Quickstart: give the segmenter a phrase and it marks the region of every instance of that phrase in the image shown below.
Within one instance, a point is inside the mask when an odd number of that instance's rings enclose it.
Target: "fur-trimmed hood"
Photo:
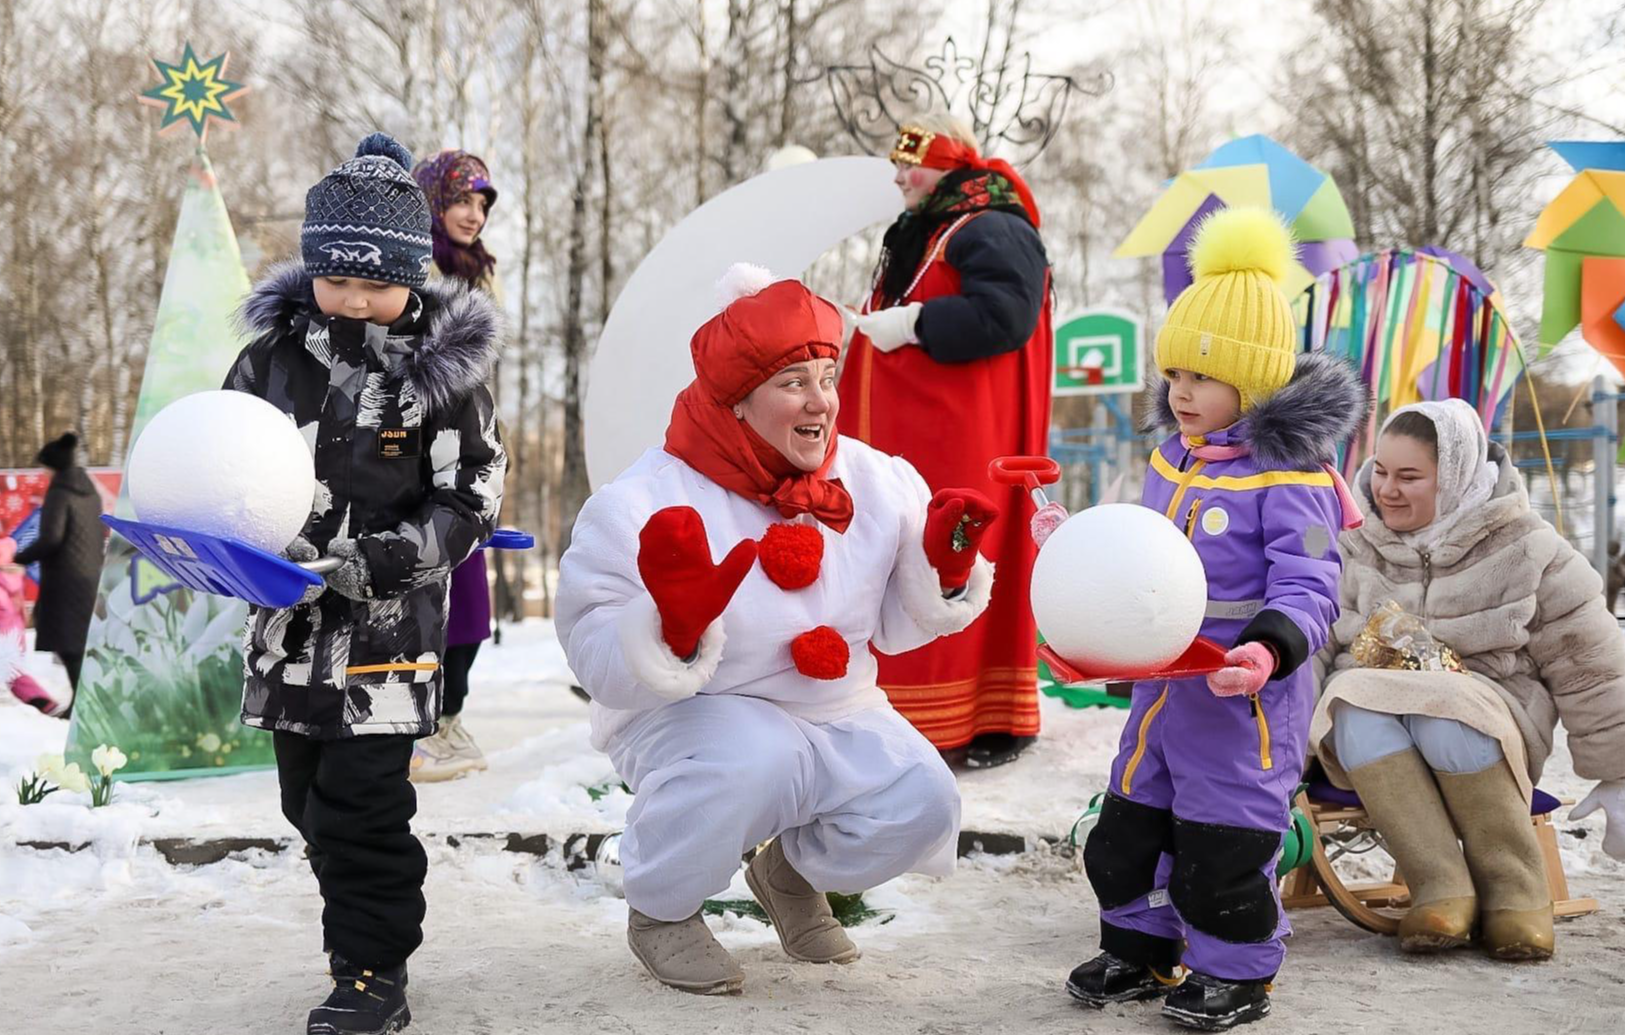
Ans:
[[[1294,375],[1288,384],[1252,407],[1243,417],[1252,456],[1262,468],[1307,471],[1335,458],[1337,447],[1365,422],[1369,407],[1369,392],[1346,361],[1318,352],[1297,355]],[[1154,407],[1146,429],[1178,432],[1178,422],[1168,401],[1169,385],[1164,379],[1153,388]]]
[[[403,359],[407,376],[431,413],[443,411],[489,380],[499,353],[503,321],[499,310],[486,293],[468,290],[460,281],[443,277],[413,290],[425,305],[427,325],[416,347]],[[277,263],[251,290],[237,314],[240,327],[256,338],[271,332],[283,335],[305,325],[317,312],[310,275],[298,259]]]

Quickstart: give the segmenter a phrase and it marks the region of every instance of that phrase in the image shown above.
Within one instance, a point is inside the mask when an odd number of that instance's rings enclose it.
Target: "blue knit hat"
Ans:
[[[431,216],[426,198],[409,171],[413,163],[409,150],[385,133],[373,133],[359,143],[354,157],[336,168],[308,191],[300,244],[306,269],[311,277],[350,276],[416,288],[425,284],[432,253]]]

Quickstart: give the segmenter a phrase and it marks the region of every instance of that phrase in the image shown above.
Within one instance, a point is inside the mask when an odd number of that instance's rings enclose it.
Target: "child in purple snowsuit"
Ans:
[[[1206,570],[1209,600],[1201,634],[1229,648],[1224,669],[1207,677],[1138,683],[1098,823],[1085,845],[1084,866],[1101,905],[1101,955],[1073,971],[1067,990],[1091,1006],[1165,996],[1164,1015],[1184,1025],[1218,1031],[1268,1014],[1268,984],[1281,966],[1289,926],[1279,903],[1275,869],[1301,769],[1316,695],[1307,661],[1323,644],[1337,612],[1340,560],[1335,543],[1344,523],[1346,491],[1328,462],[1364,414],[1366,392],[1348,366],[1323,354],[1296,356],[1292,314],[1276,282],[1290,260],[1290,236],[1273,213],[1238,208],[1218,213],[1200,229],[1191,254],[1195,282],[1174,302],[1156,343],[1156,363],[1169,380],[1156,391],[1158,425],[1178,430],[1153,453],[1141,502],[1173,520],[1194,544]],[[1181,985],[1173,978],[1180,963],[1192,972]]]

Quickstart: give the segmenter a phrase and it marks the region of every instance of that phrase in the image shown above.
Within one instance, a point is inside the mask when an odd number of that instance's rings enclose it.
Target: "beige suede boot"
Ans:
[[[816,890],[787,862],[780,841],[775,839],[752,859],[746,871],[747,884],[758,902],[768,914],[785,952],[794,959],[815,963],[851,963],[862,954],[848,937],[834,916],[826,896]]]
[[[699,913],[679,922],[658,921],[629,907],[628,942],[634,954],[657,980],[676,989],[697,994],[734,994],[741,991],[745,974],[729,953],[717,942]]]
[[[1433,774],[1417,751],[1409,748],[1347,772],[1367,812],[1399,866],[1411,893],[1412,906],[1400,924],[1398,936],[1401,950],[1416,953],[1438,952],[1467,945],[1471,940],[1478,907],[1472,877]]]
[[[1555,943],[1552,906],[1541,850],[1525,803],[1512,773],[1505,762],[1474,774],[1436,774],[1440,789],[1463,840],[1467,862],[1481,898],[1480,930],[1483,947],[1492,957],[1504,960],[1540,960],[1552,957]]]

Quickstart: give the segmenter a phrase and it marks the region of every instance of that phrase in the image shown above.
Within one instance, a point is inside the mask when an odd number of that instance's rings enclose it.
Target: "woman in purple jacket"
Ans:
[[[1166,996],[1163,1015],[1190,1027],[1216,1031],[1262,1018],[1271,1009],[1267,990],[1283,960],[1288,924],[1278,901],[1274,869],[1306,749],[1315,691],[1306,661],[1324,643],[1337,611],[1339,568],[1337,534],[1355,511],[1329,461],[1363,415],[1365,391],[1349,368],[1325,355],[1295,356],[1294,317],[1278,285],[1291,260],[1291,237],[1273,213],[1241,209],[1218,212],[1199,231],[1191,253],[1195,282],[1174,302],[1156,343],[1156,363],[1168,379],[1157,395],[1159,424],[1176,432],[1152,456],[1142,503],[1165,514],[1189,536],[1205,566],[1209,600],[1201,634],[1229,647],[1224,668],[1208,677],[1138,683],[1099,821],[1085,846],[1085,868],[1101,905],[1101,953],[1072,972],[1067,991],[1090,1006]],[[1181,985],[1174,978],[1181,963],[1191,972]]]
[[[418,742],[411,763],[411,776],[414,782],[436,782],[487,769],[485,757],[462,722],[461,715],[469,686],[469,675],[482,642],[490,638],[492,611],[484,552],[477,552],[452,572],[449,591],[442,716],[437,733]],[[428,200],[432,216],[433,260],[431,279],[443,276],[461,280],[473,289],[485,291],[501,306],[501,296],[493,258],[479,239],[497,195],[484,161],[462,150],[444,150],[416,165],[412,173]]]

